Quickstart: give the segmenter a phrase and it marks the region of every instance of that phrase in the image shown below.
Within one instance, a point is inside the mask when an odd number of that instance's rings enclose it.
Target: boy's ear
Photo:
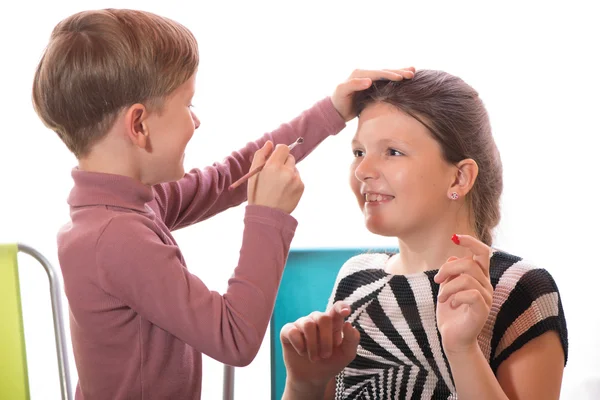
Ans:
[[[478,164],[472,159],[465,159],[456,164],[457,169],[448,191],[449,198],[453,192],[457,193],[459,197],[464,198],[472,188],[478,175]]]
[[[127,135],[128,137],[134,145],[142,149],[146,149],[149,144],[149,131],[147,121],[149,114],[146,108],[143,104],[137,103],[129,107],[126,113],[126,122]]]

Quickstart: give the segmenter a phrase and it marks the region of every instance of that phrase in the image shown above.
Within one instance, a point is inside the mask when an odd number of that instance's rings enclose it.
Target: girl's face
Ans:
[[[454,181],[457,167],[447,162],[443,157],[441,147],[426,127],[417,120],[388,103],[375,103],[366,107],[361,113],[356,134],[352,142],[352,148],[355,158],[351,166],[350,185],[364,214],[366,226],[372,232],[379,235],[401,237],[414,231],[434,226],[449,210],[448,190]]]

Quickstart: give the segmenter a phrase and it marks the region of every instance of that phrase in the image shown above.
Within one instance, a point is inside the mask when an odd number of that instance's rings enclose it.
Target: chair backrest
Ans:
[[[55,271],[52,266],[44,256],[36,250],[28,246],[20,244],[0,244],[0,355],[0,399],[30,399],[29,382],[27,370],[26,348],[22,312],[18,268],[18,252],[27,253],[43,266],[49,279],[51,303],[52,306],[56,348],[62,398],[66,400],[72,399],[71,385],[69,379],[69,371],[61,303],[61,293],[59,281]]]
[[[0,368],[0,398],[23,399],[29,399],[29,387],[21,303],[17,257],[18,249],[17,244],[11,245],[0,245]]]
[[[289,255],[280,286],[271,322],[271,400],[280,400],[283,394],[286,378],[286,373],[279,336],[281,329],[286,323],[291,322],[314,311],[324,311],[326,307],[338,273],[343,264],[353,256],[367,252],[389,251],[389,249],[357,248],[327,249],[292,249]]]

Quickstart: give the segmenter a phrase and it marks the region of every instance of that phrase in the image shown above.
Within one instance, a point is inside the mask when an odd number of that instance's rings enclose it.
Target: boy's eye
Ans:
[[[397,150],[393,149],[389,148],[391,149],[388,149],[388,154],[391,156],[400,156],[404,155],[403,153]]]
[[[365,153],[361,150],[353,150],[353,155],[356,157],[362,157],[364,154]]]

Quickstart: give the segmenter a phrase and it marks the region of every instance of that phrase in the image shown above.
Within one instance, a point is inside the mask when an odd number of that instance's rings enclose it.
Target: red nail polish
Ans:
[[[454,235],[451,238],[451,239],[454,243],[458,245],[460,244],[460,240],[458,236],[456,234],[452,234]]]

